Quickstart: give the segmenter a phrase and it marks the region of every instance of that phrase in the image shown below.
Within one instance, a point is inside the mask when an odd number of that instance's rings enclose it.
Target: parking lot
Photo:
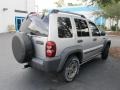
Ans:
[[[23,65],[20,64],[16,62],[12,53],[11,43],[11,39],[13,35],[13,33],[9,33],[5,34],[0,34],[0,62],[0,90],[120,90],[120,60],[114,58],[110,56],[109,57],[107,61],[104,61],[99,58],[99,57],[95,59],[90,62],[83,65],[80,70],[80,74],[78,76],[73,82],[69,83],[62,82],[58,80],[56,76],[51,74],[45,73],[31,68],[23,69]],[[119,46],[119,37],[111,37],[113,43],[115,44],[112,44],[112,48],[114,46]]]

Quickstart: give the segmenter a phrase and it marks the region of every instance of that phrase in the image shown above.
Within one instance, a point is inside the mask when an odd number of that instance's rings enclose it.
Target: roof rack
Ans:
[[[87,18],[83,15],[79,14],[66,11],[61,11],[57,9],[54,9],[50,12],[53,13],[60,13],[58,12],[65,13],[72,14],[80,16],[83,18]]]

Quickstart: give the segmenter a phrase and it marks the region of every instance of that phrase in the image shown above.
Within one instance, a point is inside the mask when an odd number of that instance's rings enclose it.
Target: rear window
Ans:
[[[49,15],[45,16],[35,15],[30,15],[26,18],[25,18],[20,28],[20,31],[23,32],[32,34],[37,35],[44,36],[48,36],[49,22]]]

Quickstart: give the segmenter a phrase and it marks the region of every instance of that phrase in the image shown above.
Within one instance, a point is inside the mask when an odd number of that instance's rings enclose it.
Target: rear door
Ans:
[[[48,36],[49,28],[48,30],[49,26],[49,18],[48,16],[44,16],[44,18],[40,19],[42,18],[38,15],[31,15],[26,18],[25,19],[22,24],[20,28],[20,31],[25,33],[31,36],[32,38],[33,43],[34,45],[35,53],[35,57],[41,59],[45,59],[46,55],[45,50],[46,52],[46,50],[45,46],[46,48],[46,43],[48,40]]]
[[[46,44],[48,40],[49,25],[49,16],[44,16],[41,20],[41,17],[39,16],[32,16],[34,17],[30,17],[32,21],[30,25],[29,24],[29,28],[32,30],[32,34],[34,34],[32,39],[33,39],[35,51],[35,57],[41,59],[43,59],[43,61],[46,57]]]
[[[48,37],[47,39],[47,37],[35,36],[37,35],[31,37],[34,37],[32,38],[33,40],[35,52],[35,57],[41,59],[43,59],[44,60],[46,56],[46,52],[45,54],[46,48],[45,49]]]
[[[63,14],[61,13],[61,14],[56,14],[56,15],[54,15],[54,17],[52,17],[52,21],[55,21],[49,24],[52,24],[52,25],[50,25],[50,33],[51,33],[51,37],[48,39],[54,41],[56,43],[56,47],[57,47],[57,52],[56,52],[56,56],[60,56],[61,54],[63,54],[62,52],[64,52],[66,55],[69,50],[72,50],[73,49],[73,47],[75,44],[74,30],[73,30],[72,22],[71,19],[72,17],[70,15]],[[67,49],[68,51],[65,51]],[[68,50],[68,48],[70,49]],[[54,27],[53,27],[54,24]],[[65,51],[65,52],[64,52]]]

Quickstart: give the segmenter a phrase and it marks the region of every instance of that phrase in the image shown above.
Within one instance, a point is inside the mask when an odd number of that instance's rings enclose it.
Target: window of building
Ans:
[[[63,38],[71,38],[73,36],[72,31],[72,27],[71,23],[70,18],[64,17],[58,17],[58,21],[57,19],[58,25],[58,37]]]
[[[89,31],[88,26],[85,20],[78,19],[74,19],[76,25],[77,33],[78,38],[79,37],[84,36],[84,37],[89,36]]]
[[[19,31],[21,25],[24,19],[24,17],[17,17],[16,15],[15,20],[16,31]]]

